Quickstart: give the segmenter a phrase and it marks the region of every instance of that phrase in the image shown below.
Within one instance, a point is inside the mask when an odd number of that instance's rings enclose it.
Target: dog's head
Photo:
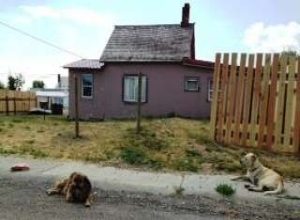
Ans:
[[[247,169],[251,169],[259,167],[261,165],[257,157],[254,153],[249,153],[247,154],[243,157],[242,157],[240,161],[241,165],[245,166]]]
[[[85,186],[86,178],[87,180],[86,176],[83,175],[79,173],[75,172],[71,175],[71,180],[73,184],[80,188],[82,188]]]

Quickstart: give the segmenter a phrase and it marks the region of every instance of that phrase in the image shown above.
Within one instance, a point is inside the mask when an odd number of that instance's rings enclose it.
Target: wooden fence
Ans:
[[[300,57],[275,54],[242,54],[238,57],[236,53],[230,55],[226,53],[216,55],[214,75],[214,86],[211,116],[211,137],[218,142],[247,147],[247,146],[263,148],[277,152],[300,153]]]
[[[5,113],[8,115],[11,111],[15,114],[18,112],[27,112],[31,110],[29,109],[36,107],[37,105],[37,101],[36,97],[34,93],[17,91],[4,90],[0,90],[0,113]]]

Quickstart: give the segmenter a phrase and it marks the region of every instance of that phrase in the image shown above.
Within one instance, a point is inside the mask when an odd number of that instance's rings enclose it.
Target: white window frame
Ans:
[[[135,103],[137,102],[138,84],[138,75],[136,74],[125,74],[123,78],[123,101],[129,103]],[[144,75],[142,75],[142,94],[141,101],[142,103],[146,103],[147,101],[147,77]],[[135,86],[132,88],[127,88],[127,80],[134,80],[133,86]],[[133,93],[132,93],[128,95],[129,91],[126,90],[129,89],[133,90]],[[129,97],[129,96],[133,96],[134,97]]]
[[[213,81],[214,80],[210,79],[208,81],[208,98],[207,96],[208,101],[210,101],[211,102],[213,98]]]
[[[93,74],[85,73],[87,74],[82,74],[81,77],[81,91],[82,97],[87,99],[91,99],[93,98],[94,82],[94,76]],[[92,83],[91,84],[93,85],[84,85],[84,81],[83,79],[85,75],[91,75],[92,79]],[[91,88],[91,95],[89,96],[84,95],[84,88]]]
[[[200,78],[198,77],[189,76],[185,76],[184,81],[184,90],[187,92],[199,92],[200,90],[200,83],[199,85]],[[188,86],[189,82],[197,82],[197,88],[189,88]]]

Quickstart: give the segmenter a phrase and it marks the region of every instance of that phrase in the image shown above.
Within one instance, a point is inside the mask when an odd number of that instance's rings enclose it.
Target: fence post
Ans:
[[[6,115],[9,115],[9,100],[7,94],[5,98],[6,104]]]
[[[142,83],[142,76],[141,71],[138,76],[138,89],[137,106],[137,122],[136,133],[139,134],[141,130],[141,124],[140,126],[141,122],[141,99]]]
[[[14,110],[14,115],[16,115],[16,98],[14,96],[13,100]]]
[[[79,128],[78,113],[78,81],[76,73],[74,76],[75,86],[75,137],[78,138],[79,136]]]

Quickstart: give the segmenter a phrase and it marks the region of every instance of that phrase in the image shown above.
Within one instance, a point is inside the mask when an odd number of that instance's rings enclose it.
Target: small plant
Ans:
[[[233,189],[233,187],[227,184],[219,184],[216,188],[215,190],[222,195],[227,197],[231,196],[235,193],[235,189]]]
[[[178,196],[182,196],[185,189],[181,186],[177,187],[175,189],[175,195]]]

